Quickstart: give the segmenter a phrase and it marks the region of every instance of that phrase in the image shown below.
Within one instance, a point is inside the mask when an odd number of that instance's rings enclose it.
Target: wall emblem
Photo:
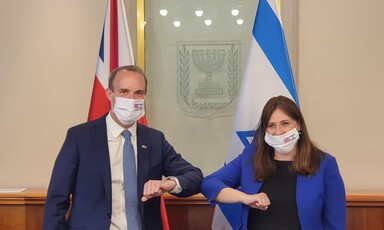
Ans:
[[[235,111],[240,82],[239,74],[240,68],[240,57],[239,42],[229,42],[206,42],[202,43],[190,42],[178,42],[177,47],[178,69],[177,68],[178,84],[178,104],[184,111],[193,115],[204,117],[209,117],[219,115],[226,115]]]

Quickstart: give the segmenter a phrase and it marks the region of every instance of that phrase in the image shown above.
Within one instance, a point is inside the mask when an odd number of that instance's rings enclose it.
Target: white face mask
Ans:
[[[117,117],[120,122],[124,125],[128,126],[133,124],[145,115],[144,104],[144,99],[132,99],[117,97],[113,96],[115,97],[115,104],[113,108],[113,111]]]
[[[281,135],[276,135],[276,136],[269,134],[266,132],[264,140],[265,140],[267,144],[274,148],[278,153],[282,154],[286,154],[290,152],[293,149],[300,137],[298,132],[296,128],[294,128],[291,130]]]

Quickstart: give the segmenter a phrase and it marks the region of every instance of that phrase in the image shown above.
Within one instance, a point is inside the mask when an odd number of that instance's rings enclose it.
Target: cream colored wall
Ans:
[[[0,31],[1,35],[0,48],[0,83],[2,87],[0,94],[0,105],[2,109],[0,121],[1,132],[0,145],[0,187],[47,187],[54,160],[62,144],[67,128],[87,119],[87,112],[91,93],[101,34],[101,26],[103,21],[106,4],[99,1],[52,1],[44,0],[36,1],[21,0],[17,1],[0,1]]]
[[[0,92],[0,127],[1,131],[0,146],[0,187],[47,187],[54,161],[65,137],[67,129],[72,126],[87,121],[90,99],[95,73],[100,42],[107,1],[84,0],[80,1],[74,0],[57,1],[45,0],[25,0],[7,1],[1,0],[0,5],[0,84],[2,88]],[[136,16],[127,15],[131,22]],[[126,8],[130,7],[131,1],[126,1]],[[136,39],[132,36],[132,43],[136,45]]]
[[[379,189],[384,190],[384,153],[382,147],[384,136],[384,101],[384,30],[383,26],[384,18],[382,11],[384,7],[384,2],[379,0],[360,1],[356,0],[344,1],[321,0],[323,1],[300,1],[299,48],[299,89],[301,105],[314,141],[322,147],[336,156],[346,185],[348,189]]]
[[[79,1],[21,0],[17,1],[0,1],[0,83],[2,87],[0,94],[0,126],[2,134],[0,140],[0,187],[47,187],[53,163],[64,139],[66,131],[69,127],[86,120],[96,65],[105,11],[106,1],[83,0]],[[383,88],[384,32],[382,28],[384,17],[379,10],[384,8],[384,3],[378,0],[365,1],[300,1],[298,17],[285,11],[290,7],[283,8],[283,19],[290,21],[285,24],[287,38],[297,82],[301,105],[314,141],[337,157],[341,171],[348,189],[384,189],[384,155],[379,145],[383,137],[384,124],[380,119],[384,113],[384,103],[380,101],[384,96]],[[294,27],[295,20],[300,21],[297,32]],[[218,156],[212,156],[212,162],[217,162]],[[133,16],[127,12],[131,22]],[[197,157],[186,155],[187,159]],[[130,2],[126,0],[127,10]],[[136,44],[135,36],[132,43]]]

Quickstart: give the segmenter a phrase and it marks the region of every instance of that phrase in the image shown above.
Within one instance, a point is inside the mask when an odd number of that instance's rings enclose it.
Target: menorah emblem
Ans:
[[[213,73],[221,68],[224,62],[225,58],[225,49],[219,49],[215,50],[207,49],[205,50],[202,49],[198,50],[192,50],[192,56],[193,62],[198,69],[206,74],[204,82],[198,83],[198,87],[194,90],[196,95],[223,95],[223,89],[219,85],[219,83],[213,81],[212,73]]]

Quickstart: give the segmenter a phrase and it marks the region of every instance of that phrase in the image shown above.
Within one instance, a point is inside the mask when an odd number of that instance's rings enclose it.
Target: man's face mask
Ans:
[[[123,125],[127,125],[128,126],[133,124],[145,115],[144,104],[144,99],[131,99],[119,97],[117,97],[113,95],[115,98],[115,104],[113,108],[113,111],[116,115],[118,119]]]

